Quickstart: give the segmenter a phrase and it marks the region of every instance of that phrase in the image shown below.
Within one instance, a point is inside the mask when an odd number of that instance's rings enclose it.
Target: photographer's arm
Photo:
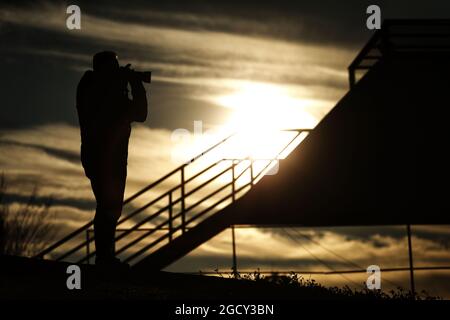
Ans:
[[[146,120],[148,111],[147,110],[147,103],[146,92],[144,87],[141,81],[137,79],[132,79],[130,82],[132,98],[130,102],[130,109],[129,107],[130,115],[130,121],[144,122]]]

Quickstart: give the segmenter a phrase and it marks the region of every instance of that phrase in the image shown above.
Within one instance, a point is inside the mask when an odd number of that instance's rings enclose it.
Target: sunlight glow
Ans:
[[[305,110],[313,105],[314,101],[295,97],[286,89],[281,86],[271,84],[247,82],[245,83],[240,83],[238,88],[231,94],[217,97],[215,102],[220,105],[234,110],[234,115],[227,125],[236,131],[242,132],[249,131],[253,132],[282,129],[303,128],[313,128],[318,120]]]
[[[214,101],[219,105],[234,110],[233,114],[226,126],[229,132],[238,132],[237,136],[228,144],[226,154],[231,158],[242,158],[263,159],[274,158],[293,137],[296,133],[280,131],[285,129],[313,128],[319,120],[306,110],[314,106],[315,101],[296,97],[285,87],[278,85],[253,82],[239,82],[235,90],[230,94],[216,97]],[[285,152],[283,157],[289,154]]]
[[[189,134],[188,130],[180,131],[178,135],[173,136],[177,142],[175,149],[178,155],[174,158],[180,159],[180,163],[191,163],[186,169],[186,177],[192,175],[215,162],[220,162],[199,179],[205,181],[232,166],[234,160],[236,165],[235,170],[236,179],[235,184],[236,188],[244,187],[251,181],[256,184],[264,175],[277,174],[279,165],[278,160],[286,158],[301,142],[309,134],[285,129],[309,129],[314,127],[318,121],[310,112],[315,106],[315,101],[298,98],[284,86],[271,84],[239,81],[235,83],[234,91],[226,95],[213,97],[213,101],[220,106],[231,109],[233,113],[232,117],[223,126],[205,131],[198,123],[194,128],[194,134]],[[200,158],[195,157],[227,136],[234,133],[232,137]],[[232,181],[231,171],[227,171],[227,173],[218,177],[214,183],[223,185]],[[191,162],[194,157],[197,161]]]

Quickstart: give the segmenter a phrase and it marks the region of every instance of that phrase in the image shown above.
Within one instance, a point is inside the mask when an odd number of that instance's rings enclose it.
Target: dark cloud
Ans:
[[[330,49],[338,47],[346,47],[357,50],[373,33],[365,28],[365,9],[372,1],[353,0],[342,2],[328,0],[316,1],[260,1],[256,2],[238,1],[166,1],[159,1],[103,1],[78,1],[83,13],[112,21],[202,32],[211,31],[288,41],[329,45]],[[0,59],[4,62],[0,82],[3,91],[0,126],[4,128],[25,126],[59,121],[76,124],[76,115],[74,107],[74,95],[76,84],[81,75],[81,68],[91,67],[89,60],[77,61],[72,58],[40,55],[35,54],[35,50],[51,50],[62,53],[89,57],[97,51],[107,48],[119,51],[123,58],[146,59],[155,62],[184,64],[194,67],[204,67],[208,73],[212,71],[211,66],[221,61],[194,61],[173,52],[161,52],[159,48],[152,48],[151,44],[130,47],[102,39],[86,39],[59,32],[28,26],[24,20],[22,24],[2,23],[0,35],[2,43],[8,43],[0,51]],[[376,1],[382,8],[383,18],[399,17],[404,18],[418,17],[427,18],[448,16],[450,5],[447,1],[402,1]],[[176,120],[177,124],[171,123],[174,110],[163,106],[173,97],[180,97],[176,104],[193,105],[190,100],[183,100],[183,92],[163,90],[155,95],[155,104],[162,105],[150,121],[150,125],[172,128],[181,125],[179,120],[185,114],[182,110]],[[61,5],[59,1],[23,2],[5,1],[2,8],[30,9],[37,16],[45,14],[45,8],[51,5]],[[342,83],[314,83],[314,79],[303,79],[299,78],[284,79],[285,82],[301,83],[305,85],[319,85],[342,88]],[[220,119],[222,114],[216,114],[210,106],[204,105],[201,117]],[[211,73],[211,77],[232,76],[237,70],[223,70],[219,75]],[[253,80],[274,80],[262,75],[261,70],[257,70]],[[156,74],[174,76],[167,68],[155,69]],[[60,18],[63,26],[65,11]],[[74,66],[78,67],[77,71],[72,70]]]
[[[33,200],[33,203],[37,205],[51,204],[53,206],[64,206],[76,208],[82,210],[95,210],[96,205],[94,199],[90,200],[82,199],[60,198],[62,197],[55,198],[51,196],[42,196],[36,195]],[[30,195],[26,195],[9,193],[5,194],[4,203],[8,204],[16,202],[19,203],[27,203],[30,199]]]
[[[365,29],[366,9],[369,5],[376,4],[382,8],[383,18],[449,18],[450,4],[446,0],[420,1],[410,1],[406,0],[388,1],[351,0],[340,2],[331,0],[309,1],[279,0],[245,1],[232,0],[228,1],[209,1],[205,0],[185,1],[181,0],[139,1],[129,1],[125,4],[118,0],[109,1],[78,1],[79,5],[87,12],[121,21],[127,21],[192,30],[209,30],[277,38],[293,41],[302,41],[354,46],[366,41],[371,32]]]
[[[0,125],[2,128],[23,127],[39,124],[59,122],[77,123],[77,119],[75,107],[75,87],[80,74],[69,69],[63,64],[56,63],[50,59],[43,59],[39,56],[16,54],[9,58],[8,63],[4,63],[2,69],[3,76],[0,79],[0,84],[3,93],[2,98],[2,107],[0,110]]]
[[[68,161],[75,164],[81,164],[80,157],[78,152],[73,152],[56,148],[35,144],[30,143],[26,143],[14,141],[0,141],[0,145],[9,145],[30,148],[43,151],[49,155],[56,158]]]

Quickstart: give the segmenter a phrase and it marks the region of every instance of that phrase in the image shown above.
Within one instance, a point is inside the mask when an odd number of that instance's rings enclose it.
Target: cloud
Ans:
[[[12,31],[4,36],[10,45],[0,50],[0,54],[8,62],[6,72],[12,76],[3,84],[9,93],[4,99],[5,107],[1,111],[2,124],[11,127],[60,121],[76,124],[76,116],[73,106],[75,88],[82,71],[91,68],[91,57],[94,52],[108,48],[118,51],[122,63],[131,63],[139,70],[153,70],[153,83],[147,87],[150,106],[150,118],[147,123],[154,127],[173,128],[189,126],[194,120],[202,120],[206,126],[222,125],[232,117],[232,111],[223,109],[217,102],[218,97],[238,91],[249,82],[280,86],[287,89],[292,98],[311,102],[308,107],[299,108],[319,119],[329,111],[337,99],[342,96],[347,87],[346,67],[352,56],[351,50],[344,48],[331,49],[325,46],[280,38],[271,38],[242,33],[221,31],[220,28],[204,29],[181,28],[178,24],[153,24],[152,20],[139,20],[113,19],[94,10],[83,11],[82,31],[70,31],[65,28],[65,6],[46,3],[32,6],[0,6],[0,20]],[[22,85],[20,75],[25,71],[32,83],[43,83],[46,88],[29,94],[18,101]],[[176,19],[185,19],[178,13],[167,13],[170,19],[174,14]],[[20,40],[31,34],[34,40],[30,42]],[[28,85],[26,89],[29,93],[32,89]],[[300,120],[296,127],[303,126]],[[158,12],[149,14],[163,15]],[[297,117],[290,117],[292,122]]]
[[[91,41],[104,46],[112,46],[118,49],[122,58],[133,63],[142,68],[155,70],[155,79],[167,77],[174,79],[193,78],[203,78],[207,81],[214,78],[231,79],[242,79],[271,82],[299,84],[309,87],[328,87],[342,90],[346,80],[345,68],[354,53],[346,48],[334,48],[331,52],[329,47],[304,43],[300,41],[292,42],[282,39],[258,37],[250,35],[206,30],[187,30],[175,27],[152,25],[151,21],[138,23],[111,20],[83,12],[83,26],[81,31],[68,31],[62,23],[64,7],[47,4],[38,8],[3,8],[0,12],[0,20],[9,24],[52,32],[61,37],[62,43],[68,43],[70,51],[64,46],[47,50],[50,57],[57,55],[78,60],[84,63],[89,60],[86,52],[73,53],[79,50],[72,44],[79,39],[85,41],[85,45]],[[44,49],[34,48],[38,54],[42,54]],[[37,11],[46,13],[37,15]],[[172,15],[168,13],[169,20]]]
[[[91,212],[91,217],[95,207],[95,202],[89,182],[85,175],[79,159],[80,143],[79,128],[65,124],[53,124],[33,127],[24,129],[0,130],[0,166],[5,174],[8,184],[9,202],[26,202],[27,198],[36,185],[39,189],[39,199],[43,201],[51,197],[55,206]],[[133,125],[129,147],[127,184],[125,192],[125,199],[174,169],[182,164],[174,156],[174,149],[183,148],[189,151],[192,157],[213,143],[217,137],[209,136],[199,140],[189,139],[182,144],[173,142],[172,132],[162,129],[153,129],[140,125]],[[146,203],[151,199],[165,192],[180,183],[180,177],[178,173],[157,186],[135,201],[132,206],[127,206],[124,212],[129,212]],[[211,190],[207,188],[191,196],[187,205],[195,202]],[[190,170],[186,175],[186,179],[193,174]],[[198,180],[200,184],[207,177],[203,177]],[[166,206],[167,199],[163,199],[161,203]],[[218,185],[213,183],[209,188],[214,188]],[[72,217],[67,216],[68,224]],[[199,161],[194,165],[202,166]],[[143,215],[147,214],[152,210],[147,210]]]
[[[88,181],[85,177],[80,161],[75,159],[79,157],[80,143],[79,128],[63,124],[53,124],[24,129],[0,131],[0,146],[1,150],[0,163],[9,178],[18,183],[20,175],[29,176],[35,176],[37,181],[43,183],[42,195],[67,196],[72,197],[78,193],[81,199],[87,197],[85,192],[76,192],[75,189],[89,189]],[[149,182],[165,173],[175,165],[170,162],[172,143],[170,139],[170,132],[166,130],[153,130],[138,125],[133,131],[130,144],[129,167],[129,177],[131,184],[129,192],[135,192],[134,184],[142,186],[145,181]],[[14,188],[19,192],[23,189],[22,185]],[[32,181],[24,180],[28,184]]]
[[[346,228],[348,234],[363,230],[366,234],[366,239],[357,238],[350,240],[336,228],[330,228],[326,231],[312,229],[296,228],[281,229],[277,228],[237,228],[235,229],[236,237],[236,246],[238,269],[242,271],[290,271],[298,270],[303,271],[302,275],[307,278],[311,277],[323,284],[329,286],[348,286],[360,289],[367,278],[367,273],[336,275],[310,275],[307,271],[332,271],[329,267],[335,270],[345,270],[364,269],[373,264],[378,265],[382,268],[408,267],[408,257],[407,242],[405,237],[399,239],[395,237],[389,236],[389,228]],[[217,268],[224,273],[230,273],[232,264],[231,253],[232,248],[231,237],[231,232],[229,228],[172,265],[167,268],[168,271],[181,271],[185,272],[212,271]],[[413,240],[414,250],[414,263],[416,267],[429,266],[450,265],[450,255],[447,249],[434,240],[423,237],[414,236]],[[418,290],[426,289],[429,294],[438,294],[444,297],[449,297],[450,287],[447,281],[450,277],[450,271],[416,271],[415,275]],[[409,290],[409,274],[406,270],[401,272],[382,272],[382,288],[386,291],[400,286]],[[308,235],[315,243],[299,236],[300,233]],[[292,236],[287,238],[286,231]],[[384,232],[383,236],[377,233]]]

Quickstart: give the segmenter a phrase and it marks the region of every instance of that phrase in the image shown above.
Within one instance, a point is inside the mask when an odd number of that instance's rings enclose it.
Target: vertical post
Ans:
[[[388,55],[393,52],[392,51],[392,45],[390,41],[389,27],[388,23],[383,23],[383,27],[379,30],[380,34],[380,40],[379,49],[382,55],[384,56]]]
[[[172,196],[172,192],[169,192],[169,228],[169,242],[173,241],[172,240],[173,230],[173,207],[172,205],[173,201]]]
[[[237,277],[237,262],[236,251],[235,234],[235,230],[234,225],[231,226],[232,236],[232,252],[233,264],[232,268],[233,276],[236,277]]]
[[[411,232],[411,227],[409,223],[407,226],[408,246],[409,257],[410,273],[410,280],[411,290],[413,297],[414,300],[415,298],[415,287],[414,276],[413,257],[412,249]]]
[[[87,228],[86,233],[86,252],[87,264],[90,264],[90,256],[89,258],[90,252],[90,237],[89,230],[90,232],[89,228]]]
[[[253,159],[250,159],[250,172],[251,178],[250,176],[251,180],[251,188],[253,185],[254,179],[253,164]]]
[[[186,232],[185,231],[185,171],[184,173],[185,166],[182,166],[181,171],[181,210],[182,228],[182,233]]]
[[[232,200],[234,203],[235,199],[235,160],[232,160],[232,169],[231,167],[232,171]]]
[[[235,236],[235,230],[234,225],[231,226],[232,238],[232,272],[234,277],[237,277],[237,260],[236,255]],[[232,160],[232,200],[234,203],[235,199],[235,164],[236,164],[235,160]]]
[[[351,90],[354,86],[355,82],[355,68],[351,66],[351,67],[348,68],[349,76],[349,86]]]

